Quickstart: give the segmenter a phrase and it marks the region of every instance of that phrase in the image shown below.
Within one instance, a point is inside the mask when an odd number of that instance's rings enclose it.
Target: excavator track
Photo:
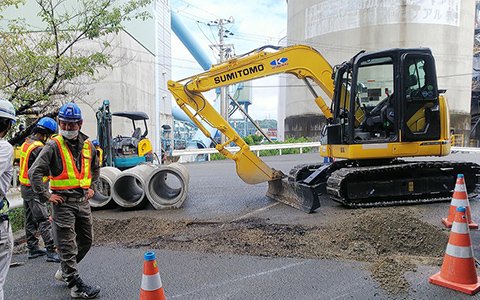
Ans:
[[[437,161],[407,162],[399,160],[389,165],[385,165],[343,168],[332,172],[328,178],[326,190],[333,200],[352,208],[379,206],[400,205],[406,204],[436,202],[451,200],[457,174],[464,174],[468,191],[473,195],[477,187],[480,166],[474,163],[466,162]]]
[[[331,199],[348,207],[354,208],[402,205],[446,201],[451,200],[456,181],[457,175],[462,173],[465,177],[466,187],[470,197],[474,196],[477,191],[480,172],[480,165],[469,162],[435,161],[417,161],[411,162],[395,159],[394,160],[360,161],[341,160],[333,163],[303,164],[295,167],[291,170],[287,180],[280,180],[270,181],[267,196],[276,200],[310,213],[316,210],[320,205],[321,200]]]

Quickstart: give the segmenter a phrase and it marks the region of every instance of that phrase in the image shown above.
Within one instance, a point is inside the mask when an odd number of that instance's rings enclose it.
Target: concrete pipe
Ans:
[[[143,208],[148,202],[145,196],[146,184],[150,174],[156,169],[153,164],[143,163],[132,168],[126,170],[116,177],[113,187],[113,200],[120,206],[126,208]]]
[[[99,180],[95,194],[93,198],[89,199],[90,204],[92,208],[109,208],[115,206],[115,201],[112,201],[112,192],[113,184],[115,179],[121,172],[120,170],[114,167],[104,167],[100,169],[100,175]]]
[[[148,199],[155,209],[168,209],[179,208],[185,200],[188,192],[189,174],[185,166],[178,163],[173,163],[168,165],[158,165],[155,170],[150,176],[147,184],[146,194]]]

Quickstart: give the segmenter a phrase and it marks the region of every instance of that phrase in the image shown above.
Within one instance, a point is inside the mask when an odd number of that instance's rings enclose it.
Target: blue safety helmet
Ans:
[[[99,144],[98,140],[92,140],[92,144],[95,146],[99,146]]]
[[[82,117],[80,108],[74,103],[70,102],[65,104],[61,107],[58,115],[58,119],[62,121],[69,122],[78,122],[82,120]]]
[[[50,133],[55,133],[57,130],[57,125],[56,121],[51,118],[47,117],[44,117],[40,119],[37,124],[36,127],[42,129],[46,129],[50,131],[52,132]]]

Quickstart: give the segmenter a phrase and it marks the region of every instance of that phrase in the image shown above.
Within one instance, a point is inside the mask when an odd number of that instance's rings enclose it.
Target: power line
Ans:
[[[174,9],[172,6],[172,10],[176,11],[177,14],[183,17],[196,22],[201,23],[206,25],[208,22],[208,20],[206,19],[199,20],[202,18],[200,18],[196,15],[183,11],[182,11],[177,8],[178,9]]]
[[[197,26],[202,34],[203,34],[210,44],[214,44],[215,43],[211,41],[208,37],[203,31],[199,25],[198,21],[197,24],[196,22]],[[211,30],[211,27],[210,28]],[[213,35],[213,32],[212,33]]]
[[[182,58],[177,58],[172,56],[162,55],[161,57],[163,58],[181,62],[185,62],[189,64],[196,65],[197,63],[196,61]],[[466,76],[472,76],[472,73],[462,73],[458,74],[454,74],[438,75],[437,78],[445,79]],[[201,70],[203,73],[203,69],[200,66],[196,67],[189,67],[182,65],[176,65],[172,64],[171,66],[183,69],[188,69]],[[144,60],[137,58],[128,58],[128,60],[133,61],[141,63],[151,63],[150,61]],[[116,48],[118,48],[130,51],[142,52],[128,47],[120,47],[122,46]],[[288,85],[286,86],[274,86],[277,87],[303,87],[303,85]],[[123,56],[110,56],[113,58],[119,59],[124,58]],[[271,86],[256,86],[266,88]],[[163,66],[163,64],[159,63],[156,65]]]
[[[340,46],[331,44],[327,44],[309,41],[295,40],[289,39],[290,44],[298,44],[303,43],[315,48],[320,48],[327,49],[333,51],[340,51],[349,53],[353,52],[357,52],[363,50],[362,48],[357,48],[350,46]],[[232,39],[255,42],[260,42],[265,43],[266,41],[279,41],[278,37],[268,36],[249,33],[240,32],[236,32]],[[180,11],[178,14],[184,17],[197,23],[199,29],[209,42],[211,42],[198,24],[203,24],[208,26],[208,22],[204,20],[200,20],[198,16],[188,13],[184,11]],[[186,14],[193,16],[193,18],[185,15]],[[212,36],[215,35],[211,29]],[[278,45],[278,42],[274,43]]]
[[[212,16],[217,19],[219,19],[219,17],[215,15],[210,12],[205,10],[190,3],[184,0],[178,0],[182,2],[183,2],[189,6],[186,7],[190,6],[195,8],[201,11],[211,15]]]

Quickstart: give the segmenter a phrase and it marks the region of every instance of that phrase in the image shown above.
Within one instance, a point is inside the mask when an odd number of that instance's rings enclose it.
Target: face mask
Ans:
[[[77,137],[79,131],[77,130],[78,131],[73,131],[61,130],[60,128],[59,133],[59,134],[65,138],[70,140],[75,138],[76,137]]]

